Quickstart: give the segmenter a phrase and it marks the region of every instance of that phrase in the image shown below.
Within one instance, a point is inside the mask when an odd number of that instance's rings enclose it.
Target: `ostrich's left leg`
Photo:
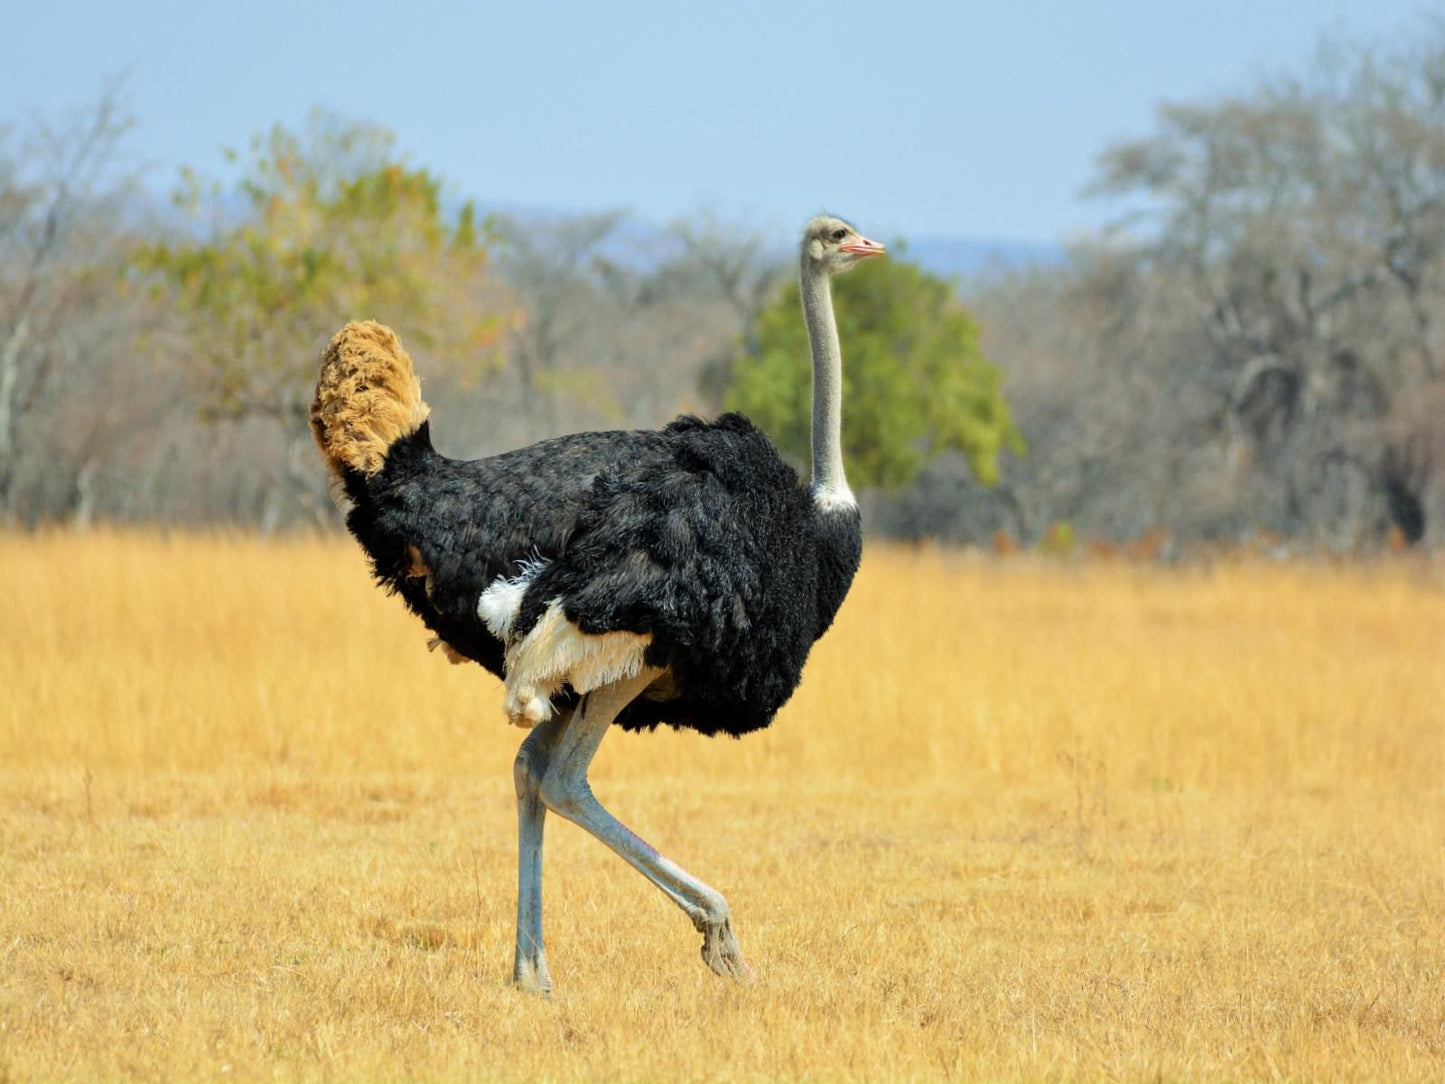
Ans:
[[[740,981],[752,977],[731,928],[729,906],[722,895],[669,860],[611,815],[592,794],[586,773],[604,735],[618,714],[658,676],[658,671],[645,670],[639,675],[595,690],[582,698],[555,745],[538,794],[547,808],[585,828],[655,884],[685,912],[704,936],[702,959],[714,972]]]
[[[543,947],[542,924],[542,851],[546,808],[537,794],[557,741],[567,724],[570,713],[555,715],[534,728],[522,744],[514,762],[514,779],[518,803],[519,847],[517,921],[513,982],[524,989],[543,994],[550,992],[552,985]]]

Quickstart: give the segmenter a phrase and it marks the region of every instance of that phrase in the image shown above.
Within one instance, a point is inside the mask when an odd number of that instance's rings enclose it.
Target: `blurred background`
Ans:
[[[988,545],[1142,547],[1151,554],[1208,544],[1361,552],[1445,542],[1445,10],[1400,2],[1113,3],[825,4],[281,4],[21,5],[0,42],[0,524],[144,522],[283,530],[338,523],[305,421],[317,353],[345,319],[377,318],[398,329],[422,371],[440,451],[469,458],[580,428],[655,426],[680,413],[744,409],[805,464],[809,368],[793,276],[795,236],[808,216],[826,208],[889,244],[894,255],[838,280],[849,471],[873,534]]]

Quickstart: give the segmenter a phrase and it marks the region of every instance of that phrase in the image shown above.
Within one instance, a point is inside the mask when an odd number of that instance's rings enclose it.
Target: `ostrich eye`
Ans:
[[[840,228],[831,233],[831,239],[835,242],[840,242],[846,238],[848,230]]]

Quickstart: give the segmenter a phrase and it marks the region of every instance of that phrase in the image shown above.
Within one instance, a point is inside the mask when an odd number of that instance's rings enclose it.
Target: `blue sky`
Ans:
[[[959,235],[1053,242],[1104,221],[1108,208],[1078,198],[1099,149],[1111,140],[1147,131],[1157,101],[1199,99],[1247,87],[1260,75],[1302,65],[1326,31],[1376,39],[1406,32],[1431,7],[1414,0],[1141,0],[922,3],[838,0],[828,3],[529,3],[448,5],[424,2],[139,3],[15,3],[0,42],[0,121],[22,121],[37,111],[53,118],[93,97],[107,74],[128,71],[129,102],[139,124],[130,143],[156,189],[168,188],[183,163],[219,175],[222,146],[242,147],[251,133],[278,121],[297,125],[314,105],[391,127],[412,161],[447,177],[455,194],[495,203],[578,209],[625,207],[659,222],[703,210],[765,229],[791,229],[818,208],[840,211],[880,236]]]

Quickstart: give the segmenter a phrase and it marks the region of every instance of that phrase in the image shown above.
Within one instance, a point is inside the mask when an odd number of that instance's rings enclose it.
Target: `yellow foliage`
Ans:
[[[1445,576],[1439,563],[1289,566],[1252,561],[1181,571],[871,547],[855,589],[774,728],[739,742],[668,733],[609,736],[593,773],[598,796],[644,836],[727,894],[757,984],[736,989],[702,969],[692,926],[634,872],[572,825],[548,821],[548,949],[558,993],[545,1003],[509,989],[515,881],[514,731],[501,720],[499,681],[426,652],[426,631],[369,583],[364,559],[347,540],[103,534],[0,537],[7,587],[0,643],[0,1079],[895,1080],[1440,1079],[1445,1076],[1445,790]]]
[[[442,181],[427,171],[406,166],[390,132],[373,125],[348,123],[316,110],[298,134],[279,126],[253,138],[248,154],[232,156],[241,169],[235,187],[227,193],[188,173],[178,201],[199,211],[218,200],[242,212],[205,235],[183,236],[143,246],[134,255],[135,265],[182,320],[181,356],[197,377],[211,416],[304,416],[319,347],[343,321],[381,316],[405,329],[412,344],[457,375],[477,377],[501,361],[496,348],[509,318],[503,290],[490,274],[487,237],[470,202],[454,215],[443,211]]]

